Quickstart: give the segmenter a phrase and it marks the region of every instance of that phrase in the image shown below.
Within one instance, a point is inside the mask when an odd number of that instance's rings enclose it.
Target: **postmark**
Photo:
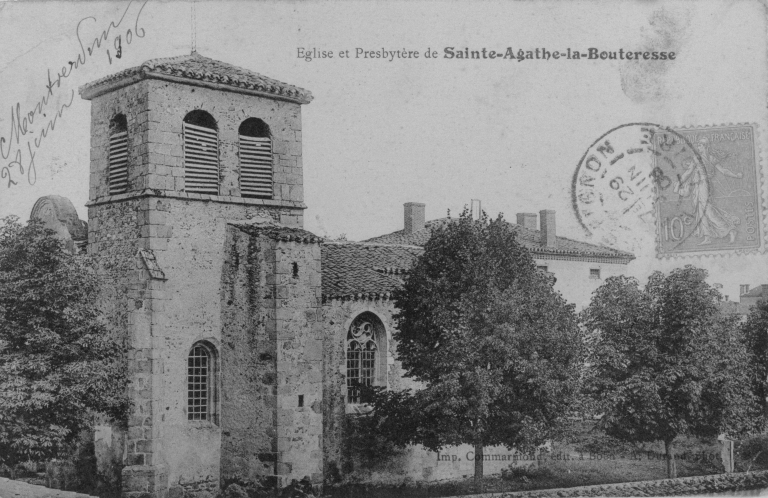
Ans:
[[[755,148],[756,127],[752,125],[739,125],[680,128],[675,129],[651,123],[632,123],[614,128],[595,141],[582,156],[573,179],[573,206],[578,219],[584,229],[602,243],[622,249],[635,250],[654,242],[656,256],[665,257],[692,254],[716,254],[726,252],[750,252],[763,248],[762,197],[758,155]]]

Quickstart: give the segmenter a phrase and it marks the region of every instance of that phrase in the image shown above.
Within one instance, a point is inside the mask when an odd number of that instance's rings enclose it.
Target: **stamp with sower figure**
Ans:
[[[711,126],[673,129],[650,123],[633,123],[612,129],[592,144],[582,158],[574,176],[573,187],[574,208],[582,227],[608,245],[629,248],[638,247],[655,233],[657,257],[692,254],[714,254],[732,252],[751,252],[762,248],[764,230],[762,224],[762,192],[754,125]]]
[[[679,164],[656,161],[663,176],[657,183],[656,201],[658,244],[657,248],[659,255],[729,250],[751,250],[760,248],[763,234],[761,223],[762,204],[761,187],[755,144],[755,130],[753,125],[728,126],[676,129],[677,134],[660,133],[655,136],[655,146],[659,149],[670,148],[680,136],[692,146],[690,153],[682,156]]]

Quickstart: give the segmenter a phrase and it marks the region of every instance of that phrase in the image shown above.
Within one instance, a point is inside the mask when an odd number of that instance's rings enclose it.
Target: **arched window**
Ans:
[[[260,119],[254,118],[248,118],[239,126],[240,187],[242,197],[273,198],[272,142],[268,125]]]
[[[125,193],[128,188],[128,146],[127,121],[125,115],[119,113],[110,121],[108,164],[108,190],[110,195]]]
[[[216,423],[216,360],[215,349],[209,343],[201,342],[195,344],[190,351],[187,362],[187,378],[188,384],[187,415],[189,421],[210,421]]]
[[[215,121],[209,113],[201,110],[196,110],[187,114],[183,121],[183,136],[185,179],[185,188],[186,192],[214,195],[219,195],[219,159],[217,126]]]
[[[380,321],[374,314],[367,312],[358,316],[351,325],[347,334],[346,351],[347,403],[353,404],[360,403],[360,387],[385,384],[386,354],[384,329]]]

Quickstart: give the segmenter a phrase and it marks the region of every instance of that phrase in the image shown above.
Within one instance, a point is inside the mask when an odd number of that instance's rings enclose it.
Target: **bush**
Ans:
[[[379,430],[380,419],[367,415],[348,415],[347,420],[347,433],[346,442],[348,453],[352,459],[370,467],[380,462],[389,460],[403,451],[388,437]]]
[[[506,469],[502,469],[502,479],[509,481],[520,481],[524,483],[534,480],[549,477],[551,473],[550,469],[540,468],[534,465],[526,466],[519,466],[511,465]]]
[[[249,498],[248,494],[242,487],[235,483],[229,485],[226,489],[224,493],[224,498]]]
[[[581,421],[572,423],[566,434],[565,440],[573,444],[576,451],[584,453],[599,454],[624,454],[633,452],[637,449],[636,445],[622,441],[616,438],[607,435],[592,421]]]
[[[737,442],[734,451],[738,471],[763,470],[768,468],[768,435],[760,435]]]

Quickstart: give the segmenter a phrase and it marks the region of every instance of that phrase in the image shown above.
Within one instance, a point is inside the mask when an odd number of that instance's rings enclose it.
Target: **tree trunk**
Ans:
[[[667,472],[668,478],[676,478],[677,476],[676,462],[674,457],[674,453],[673,440],[669,440],[664,442],[665,446],[665,454],[667,462]]]
[[[481,488],[482,484],[483,472],[483,453],[484,449],[483,445],[478,443],[479,444],[475,444],[474,451],[475,464],[474,467],[474,479],[475,487],[477,492],[484,492]]]

